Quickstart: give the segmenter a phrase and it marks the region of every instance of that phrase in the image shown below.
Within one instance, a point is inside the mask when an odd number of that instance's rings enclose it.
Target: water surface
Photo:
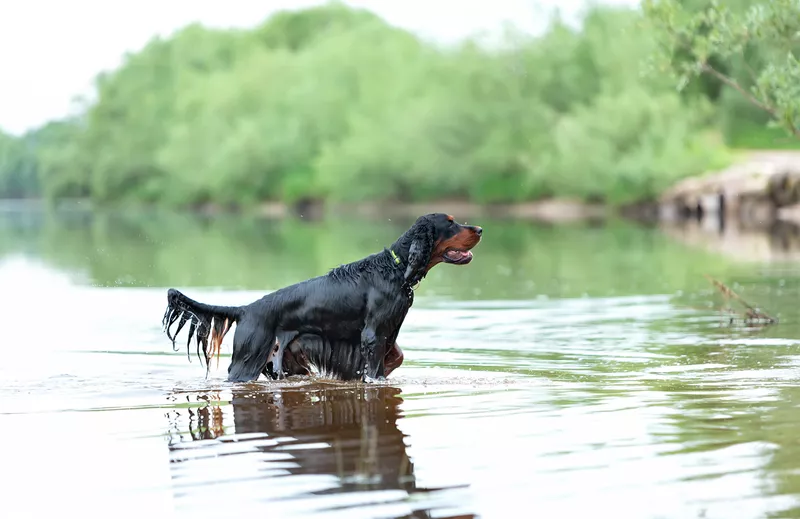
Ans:
[[[173,349],[159,327],[168,286],[200,300],[237,305],[388,246],[410,222],[272,221],[231,217],[203,218],[161,214],[115,215],[79,212],[8,211],[0,214],[0,310],[4,317],[0,382],[0,425],[3,453],[0,487],[8,517],[49,517],[74,511],[88,517],[181,517],[256,514],[272,517],[355,518],[506,518],[510,517],[721,518],[797,517],[800,513],[800,388],[800,328],[797,324],[800,271],[793,263],[746,263],[684,246],[656,231],[628,225],[550,227],[517,222],[480,221],[486,232],[469,267],[437,266],[422,284],[399,339],[407,360],[382,387],[307,379],[231,385],[224,381],[232,334],[223,343],[223,358],[207,379],[198,359]],[[728,325],[713,305],[721,302],[703,275],[712,274],[780,318],[780,325],[759,329]]]

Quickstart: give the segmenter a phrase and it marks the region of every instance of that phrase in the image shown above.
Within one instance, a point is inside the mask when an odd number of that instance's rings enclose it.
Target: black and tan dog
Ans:
[[[327,274],[285,287],[244,306],[234,307],[203,304],[191,299],[174,289],[167,290],[168,305],[163,320],[165,331],[175,346],[175,338],[185,324],[190,323],[187,348],[196,334],[198,356],[201,345],[206,363],[220,351],[221,341],[234,322],[237,326],[234,334],[232,359],[228,371],[228,381],[252,381],[262,373],[272,378],[311,373],[312,367],[325,376],[341,379],[371,381],[384,378],[403,362],[403,354],[395,340],[413,301],[412,287],[424,278],[431,268],[441,262],[463,266],[472,260],[471,249],[480,242],[482,231],[481,227],[458,224],[450,215],[437,213],[422,216],[389,248],[354,262],[334,268]],[[169,329],[177,320],[179,325],[173,334]]]

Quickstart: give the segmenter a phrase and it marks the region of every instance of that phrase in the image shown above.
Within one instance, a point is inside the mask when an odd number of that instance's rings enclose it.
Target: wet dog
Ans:
[[[171,288],[167,294],[168,305],[163,319],[164,328],[174,347],[176,337],[188,321],[189,325],[187,349],[195,335],[199,354],[201,346],[206,365],[214,354],[219,356],[221,341],[236,322],[231,363],[228,369],[228,381],[254,381],[261,373],[276,380],[291,375],[309,375],[313,369],[334,379],[371,381],[383,379],[403,362],[403,353],[395,341],[413,300],[413,288],[438,263],[465,265],[473,259],[471,249],[481,241],[482,227],[458,224],[451,215],[436,213],[422,216],[388,248],[359,260],[332,269],[329,273],[280,289],[244,306],[219,306],[200,303]],[[178,324],[174,334],[169,330],[177,320]]]

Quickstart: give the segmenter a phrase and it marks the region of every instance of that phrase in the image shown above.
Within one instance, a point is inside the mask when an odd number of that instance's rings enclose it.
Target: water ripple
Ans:
[[[55,275],[52,290],[68,303],[43,326],[42,314],[21,316],[9,339],[21,345],[32,326],[41,330],[40,340],[29,349],[11,348],[0,370],[0,422],[15,447],[7,456],[18,472],[0,477],[0,488],[13,489],[12,504],[31,497],[24,488],[58,488],[53,499],[28,501],[43,514],[72,503],[91,503],[97,508],[144,511],[156,517],[267,512],[274,517],[354,518],[359,517],[517,517],[515,510],[536,510],[536,516],[580,517],[603,512],[617,517],[762,517],[768,514],[791,514],[800,504],[796,407],[800,399],[800,333],[790,325],[760,332],[721,327],[715,314],[679,306],[671,295],[623,297],[464,301],[420,296],[398,340],[406,352],[406,363],[384,384],[368,385],[307,378],[235,384],[225,382],[226,355],[207,380],[198,362],[188,363],[184,351],[172,352],[159,327],[163,289],[76,287]],[[86,307],[95,308],[96,324],[64,336]],[[213,292],[219,304],[249,301],[256,292]],[[2,278],[38,279],[13,262]],[[230,334],[222,350],[230,355]]]

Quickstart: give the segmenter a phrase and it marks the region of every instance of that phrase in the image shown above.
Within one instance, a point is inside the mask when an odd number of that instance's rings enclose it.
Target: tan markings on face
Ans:
[[[465,226],[457,234],[445,240],[440,240],[435,243],[434,249],[429,262],[426,268],[426,273],[434,266],[443,261],[443,255],[447,249],[468,250],[475,246],[479,240],[477,234]]]

